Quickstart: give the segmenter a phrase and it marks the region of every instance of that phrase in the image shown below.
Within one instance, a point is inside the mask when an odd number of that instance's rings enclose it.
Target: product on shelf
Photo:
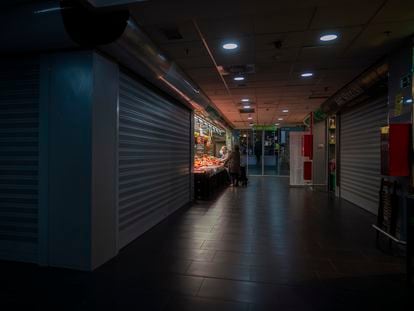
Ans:
[[[217,157],[206,155],[202,155],[204,156],[196,156],[194,162],[194,167],[197,169],[202,167],[217,166],[221,166],[222,164],[220,160],[221,159],[215,158]]]

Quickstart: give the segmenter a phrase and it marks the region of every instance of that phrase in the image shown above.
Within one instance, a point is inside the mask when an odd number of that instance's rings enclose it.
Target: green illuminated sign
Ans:
[[[275,131],[276,130],[276,126],[272,125],[255,125],[252,127],[256,130]]]

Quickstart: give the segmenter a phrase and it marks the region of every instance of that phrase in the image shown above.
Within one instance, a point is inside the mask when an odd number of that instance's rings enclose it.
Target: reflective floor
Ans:
[[[0,301],[2,305],[9,304],[8,310],[18,306],[53,307],[57,310],[227,310],[413,310],[406,304],[414,302],[414,297],[404,282],[402,259],[385,255],[375,248],[375,235],[369,225],[375,220],[373,216],[348,203],[335,200],[320,192],[314,193],[307,189],[288,188],[288,179],[275,177],[250,177],[248,188],[229,188],[214,201],[200,203],[171,217],[121,251],[119,256],[93,273],[84,273],[58,269],[38,268],[32,265],[0,263],[2,275]]]

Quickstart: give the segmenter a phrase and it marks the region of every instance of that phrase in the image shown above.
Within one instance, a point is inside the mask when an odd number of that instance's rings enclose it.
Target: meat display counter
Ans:
[[[195,185],[194,189],[195,193],[195,198],[201,200],[208,200],[214,197],[216,194],[229,185],[229,176],[227,171],[219,159],[211,156],[205,155],[201,157],[196,157],[194,163],[194,179]]]

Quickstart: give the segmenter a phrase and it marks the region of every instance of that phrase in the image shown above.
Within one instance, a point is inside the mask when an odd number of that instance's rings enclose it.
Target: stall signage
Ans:
[[[404,98],[402,94],[403,93],[398,93],[395,98],[394,111],[394,116],[400,116],[402,114]]]

